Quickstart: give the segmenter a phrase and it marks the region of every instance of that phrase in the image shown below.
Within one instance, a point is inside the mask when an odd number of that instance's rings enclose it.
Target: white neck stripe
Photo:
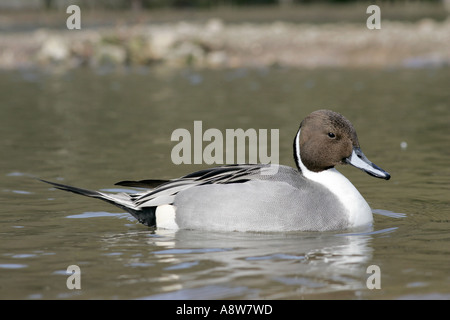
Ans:
[[[300,137],[301,128],[299,128],[299,129],[296,136],[294,140],[294,158],[298,169],[302,171],[300,163],[301,165],[302,163],[300,153],[300,147],[299,143]]]

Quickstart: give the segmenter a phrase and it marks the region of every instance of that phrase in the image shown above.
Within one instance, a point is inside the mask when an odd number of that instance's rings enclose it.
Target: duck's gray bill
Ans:
[[[374,164],[368,160],[366,156],[363,153],[360,148],[354,148],[351,156],[345,159],[345,162],[351,165],[364,171],[370,175],[375,177],[384,179],[389,180],[390,178],[390,174]]]

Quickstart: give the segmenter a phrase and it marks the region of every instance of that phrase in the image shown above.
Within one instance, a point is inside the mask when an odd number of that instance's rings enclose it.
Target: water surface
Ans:
[[[448,68],[432,69],[341,70],[247,69],[207,71],[186,69],[174,70],[153,68],[111,70],[106,68],[97,70],[82,70],[57,73],[31,70],[0,73],[0,142],[1,208],[0,215],[0,297],[18,299],[292,299],[381,299],[450,298],[450,239],[449,234],[450,148],[450,74]],[[371,229],[321,233],[218,233],[184,230],[176,232],[148,229],[120,210],[105,203],[56,190],[36,180],[40,178],[102,191],[121,191],[112,184],[124,179],[173,178],[207,166],[205,165],[173,165],[170,155],[175,143],[169,140],[174,129],[185,128],[192,132],[194,120],[201,120],[204,128],[280,129],[280,163],[293,166],[292,141],[301,119],[312,111],[328,107],[343,114],[355,124],[362,148],[369,159],[392,174],[390,181],[375,179],[351,167],[339,168],[355,185],[374,209],[374,225]],[[66,285],[68,266],[76,264],[81,268],[81,290],[69,290]],[[377,265],[381,271],[381,289],[367,289],[370,265]]]

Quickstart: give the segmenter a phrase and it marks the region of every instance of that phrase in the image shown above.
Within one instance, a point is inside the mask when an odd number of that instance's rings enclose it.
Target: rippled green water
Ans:
[[[246,69],[215,71],[153,69],[74,71],[57,74],[30,70],[0,73],[0,173],[1,179],[0,244],[0,298],[27,299],[105,298],[222,299],[311,299],[450,298],[450,239],[449,234],[450,148],[450,71],[444,69],[338,70]],[[292,141],[301,119],[311,111],[322,108],[331,108],[345,115],[356,127],[362,148],[369,159],[392,174],[391,181],[378,180],[350,167],[339,168],[357,187],[374,210],[375,223],[371,230],[348,230],[330,233],[215,233],[192,231],[151,231],[114,207],[102,202],[55,190],[35,179],[41,178],[93,189],[116,191],[114,183],[124,179],[173,178],[201,168],[207,165],[173,165],[170,155],[175,142],[169,140],[174,129],[185,128],[192,132],[194,120],[203,120],[203,128],[280,129],[280,163],[293,166]],[[81,290],[69,290],[66,285],[68,265],[78,265],[81,270]],[[381,289],[369,290],[366,285],[369,265],[378,265],[381,272]]]

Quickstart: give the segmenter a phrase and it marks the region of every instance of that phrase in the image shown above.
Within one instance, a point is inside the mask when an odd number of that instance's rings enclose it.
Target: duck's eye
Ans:
[[[329,132],[328,134],[328,138],[329,137],[333,139],[337,136],[332,132]]]

